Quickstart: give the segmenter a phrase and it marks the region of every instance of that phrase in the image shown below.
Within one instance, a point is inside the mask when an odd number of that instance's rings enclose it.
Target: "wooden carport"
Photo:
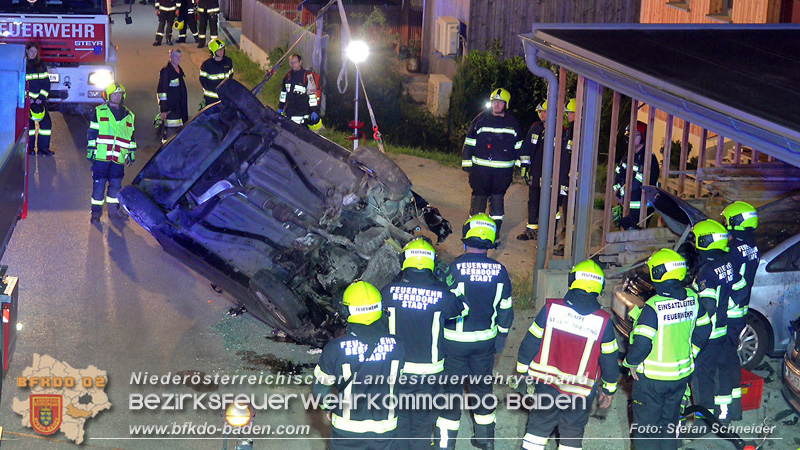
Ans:
[[[634,102],[648,104],[648,129],[653,129],[657,110],[668,114],[666,143],[671,143],[673,119],[682,119],[685,137],[691,124],[704,130],[699,165],[704,165],[707,131],[719,135],[716,162],[722,163],[723,137],[735,142],[734,158],[739,162],[742,146],[775,159],[800,167],[800,27],[781,25],[739,25],[537,24],[531,34],[521,35],[530,72],[548,79],[548,117],[545,135],[560,137],[555,131],[564,102],[564,88],[553,72],[538,65],[538,59],[544,59],[578,75],[578,115],[576,119],[566,223],[566,251],[563,259],[554,259],[551,245],[538,245],[535,278],[536,293],[541,294],[540,278],[543,270],[565,270],[589,256],[590,221],[595,195],[595,175],[597,168],[602,92],[603,88],[615,91],[612,132],[617,128],[619,94],[630,97]],[[553,243],[555,196],[550,183],[543,181],[539,221],[540,242]],[[558,163],[553,139],[545,139],[543,180],[552,180],[554,162]],[[609,152],[609,171],[613,168],[615,138],[611,138]],[[611,203],[606,202],[604,233],[609,227]],[[647,156],[653,151],[653,133],[648,133],[646,148]],[[645,180],[648,176],[650,158],[645,156]],[[665,182],[670,175],[668,165],[662,172]],[[682,184],[687,171],[679,170],[678,174]],[[668,161],[670,144],[666,144],[664,160]],[[680,170],[685,168],[685,153],[683,149]],[[631,113],[630,122],[635,123],[637,114]],[[611,179],[605,193],[609,200]],[[629,149],[629,165],[633,155]]]

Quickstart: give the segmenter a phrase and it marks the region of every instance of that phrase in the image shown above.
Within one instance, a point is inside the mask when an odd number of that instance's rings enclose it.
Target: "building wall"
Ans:
[[[781,6],[781,0],[734,0],[731,16],[727,17],[721,14],[723,0],[687,0],[679,1],[657,0],[641,0],[640,23],[775,23],[779,22]]]
[[[523,47],[518,35],[530,33],[535,23],[635,23],[639,21],[639,5],[641,0],[597,0],[591,1],[539,0],[470,0],[467,46],[468,50],[485,50],[491,47],[493,41],[499,40],[506,56],[523,56]]]

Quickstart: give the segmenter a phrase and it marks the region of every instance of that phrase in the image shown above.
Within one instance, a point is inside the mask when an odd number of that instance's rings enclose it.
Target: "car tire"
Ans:
[[[251,123],[256,124],[264,120],[266,110],[264,106],[252,92],[236,80],[229,78],[221,83],[217,88],[217,92],[223,105],[233,106],[240,111]]]
[[[399,200],[408,195],[411,187],[411,182],[401,168],[387,156],[374,147],[365,146],[361,146],[350,154],[348,160],[356,176],[362,171],[377,179],[381,184],[385,186],[389,194],[391,200]]]
[[[166,225],[167,221],[165,213],[155,202],[136,186],[129,185],[121,189],[118,195],[118,198],[124,210],[138,223],[151,234],[161,229]]]
[[[295,294],[276,276],[265,270],[261,270],[250,279],[249,286],[250,293],[254,303],[253,307],[248,307],[249,311],[268,324],[278,328],[297,340],[302,340],[303,331],[309,326],[305,318],[308,314],[308,310],[304,301]]]
[[[770,339],[769,333],[762,319],[755,314],[751,313],[746,315],[746,324],[740,335],[740,342],[738,351],[741,365],[745,369],[752,370],[761,363],[767,351],[769,345]]]

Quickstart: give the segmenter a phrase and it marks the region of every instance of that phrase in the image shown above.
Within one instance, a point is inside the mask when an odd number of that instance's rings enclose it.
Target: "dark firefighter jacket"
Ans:
[[[466,306],[451,293],[446,284],[437,279],[430,270],[419,270],[411,268],[403,271],[399,279],[385,286],[381,292],[382,299],[389,312],[389,332],[398,336],[405,345],[405,360],[404,373],[409,374],[432,374],[441,372],[444,367],[443,336],[444,323],[448,319],[459,316],[466,312]]]
[[[279,109],[284,111],[286,117],[307,117],[313,112],[317,112],[318,101],[316,91],[313,95],[309,94],[308,81],[308,75],[310,72],[302,68],[296,71],[290,70],[284,78],[279,103]]]
[[[157,92],[159,103],[160,112],[170,112],[167,118],[166,127],[173,127],[180,126],[188,121],[188,101],[186,85],[184,80],[185,76],[183,69],[179,67],[180,72],[176,71],[170,62],[160,70]]]
[[[233,64],[231,59],[226,54],[221,61],[216,61],[213,56],[202,63],[200,70],[200,82],[203,88],[205,97],[209,100],[215,101],[219,98],[217,94],[217,88],[222,81],[233,76]]]
[[[727,331],[727,307],[731,298],[733,285],[741,280],[741,275],[735,272],[728,252],[720,250],[710,250],[706,251],[699,251],[700,261],[692,288],[698,293],[701,303],[710,314],[712,326],[710,338],[715,339],[725,336]]]
[[[477,342],[491,340],[499,333],[507,335],[514,318],[510,279],[505,266],[483,254],[465,253],[457,258],[451,265],[451,272],[454,285],[450,286],[452,292],[465,301],[469,308],[467,316],[446,322],[444,332],[445,339],[454,342]]]
[[[641,209],[641,196],[644,177],[644,166],[645,148],[644,147],[634,153],[633,166],[633,174],[631,187],[630,208]],[[615,169],[614,183],[613,188],[615,196],[620,200],[624,199],[627,168],[627,153],[617,165]],[[650,174],[648,185],[654,186],[657,184],[660,174],[659,162],[654,154],[651,155]]]
[[[517,121],[510,112],[506,111],[503,116],[496,116],[490,111],[484,111],[475,117],[467,134],[462,152],[462,167],[469,167],[480,166],[501,169],[513,168],[520,157],[520,152],[522,145],[523,137]]]
[[[323,409],[332,410],[332,424],[334,428],[357,433],[368,432],[383,433],[394,430],[397,424],[397,415],[393,408],[385,407],[382,399],[395,391],[395,383],[402,373],[405,352],[403,344],[396,337],[389,334],[387,317],[383,317],[372,325],[348,324],[347,334],[331,341],[325,346],[315,369],[315,381],[313,393],[321,397],[331,393],[335,386],[342,401],[334,404],[323,404]],[[378,396],[376,409],[363,399],[363,395]],[[371,355],[366,355],[368,347],[373,348]],[[362,397],[361,401],[354,403],[356,396]]]

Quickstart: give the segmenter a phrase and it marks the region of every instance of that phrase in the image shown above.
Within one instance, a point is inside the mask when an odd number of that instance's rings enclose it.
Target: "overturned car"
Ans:
[[[253,94],[233,79],[219,86],[220,102],[203,110],[157,152],[136,177],[131,186],[123,188],[119,196],[124,209],[171,254],[241,301],[254,316],[281,330],[298,342],[320,345],[329,339],[340,320],[336,300],[356,277],[381,287],[400,271],[398,253],[420,227],[426,226],[443,241],[451,232],[450,225],[423,199],[411,191],[411,183],[395,162],[371,147],[362,147],[352,153],[263,106]]]

